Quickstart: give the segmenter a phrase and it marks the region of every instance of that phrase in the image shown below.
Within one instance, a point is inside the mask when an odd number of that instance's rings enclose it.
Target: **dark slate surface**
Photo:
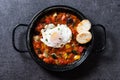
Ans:
[[[120,0],[0,0],[0,80],[120,80],[120,33]],[[107,35],[107,41],[106,50],[103,52],[99,53],[101,57],[96,57],[96,56],[92,58],[97,58],[96,60],[90,61],[86,67],[83,68],[86,70],[81,69],[77,69],[77,70],[71,72],[59,73],[51,72],[44,69],[35,63],[30,56],[29,53],[20,53],[14,50],[13,46],[12,45],[12,31],[16,24],[23,23],[28,24],[36,12],[40,11],[49,6],[56,5],[61,5],[59,4],[66,5],[67,5],[75,8],[82,12],[88,18],[95,24],[98,23],[104,25],[106,29]],[[23,49],[24,36],[26,29],[21,27],[18,31],[17,31],[20,36],[16,38],[19,43],[18,42],[19,47]]]

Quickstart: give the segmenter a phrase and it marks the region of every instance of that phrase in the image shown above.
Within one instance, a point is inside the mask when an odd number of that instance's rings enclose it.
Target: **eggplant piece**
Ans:
[[[54,53],[51,54],[52,58],[57,59],[57,55]]]
[[[38,48],[36,49],[38,54],[42,54],[41,50],[39,49],[41,48]]]
[[[70,25],[74,26],[74,22],[72,18],[68,17],[70,18],[67,18],[67,22],[66,20],[68,27]]]
[[[40,33],[41,32],[35,31],[34,30],[34,35],[39,35]]]

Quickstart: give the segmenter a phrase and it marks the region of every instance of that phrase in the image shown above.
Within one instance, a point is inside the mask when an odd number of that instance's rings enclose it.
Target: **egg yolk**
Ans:
[[[62,42],[62,37],[59,33],[55,32],[52,34],[51,35],[50,39],[53,43],[58,44]]]

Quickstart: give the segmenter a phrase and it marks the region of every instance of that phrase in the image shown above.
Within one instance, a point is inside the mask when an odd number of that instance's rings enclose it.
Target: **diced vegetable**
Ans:
[[[39,54],[38,56],[41,60],[42,59],[44,58],[43,54]]]
[[[65,14],[63,14],[61,20],[65,20],[65,16],[66,18]]]
[[[51,57],[47,57],[49,58],[44,58],[43,61],[47,63],[54,63],[54,59]]]
[[[67,49],[71,47],[70,44],[66,44],[65,47]]]
[[[71,16],[68,12],[66,15],[67,18]]]
[[[49,24],[50,22],[50,18],[48,16],[45,20],[45,23]]]
[[[35,42],[40,41],[40,37],[38,35],[33,37],[34,39],[34,41],[37,41]]]
[[[68,18],[67,21],[67,25],[72,24],[73,24],[73,19],[72,18]]]
[[[55,17],[52,16],[51,18],[51,22],[54,23],[55,23]]]
[[[49,59],[48,58],[44,58],[43,60],[44,62],[49,63]]]
[[[53,15],[53,17],[56,17],[57,15],[56,11]]]
[[[40,48],[40,42],[34,42],[34,47],[35,49]]]
[[[39,49],[41,48],[37,48],[35,51],[38,53],[36,54],[42,54],[41,50]]]
[[[60,65],[64,65],[68,63],[67,62],[65,59],[59,58],[58,61]]]
[[[42,24],[38,24],[38,27],[35,28],[36,31],[40,32],[40,31],[43,27],[43,25]]]
[[[79,54],[80,53],[83,52],[84,48],[85,47],[80,46],[78,49]]]
[[[43,54],[44,57],[48,57],[48,54],[45,50]]]
[[[73,55],[74,54],[77,54],[77,51],[76,50],[72,50]]]
[[[56,58],[55,60],[55,64],[59,65],[59,62]]]
[[[64,59],[67,59],[68,57],[67,53],[64,53],[63,55]]]
[[[68,59],[72,59],[74,56],[75,55],[71,53],[68,55]]]
[[[80,55],[75,55],[74,58],[74,60],[76,60],[80,59]]]
[[[50,63],[54,63],[54,59],[52,57],[48,57]]]
[[[70,46],[75,47],[75,43],[71,43],[73,44]]]
[[[42,43],[41,42],[41,47],[38,47],[42,50],[49,50],[44,48],[46,48],[46,45]]]
[[[52,58],[57,59],[57,55],[54,53],[51,54]]]
[[[71,52],[71,48],[69,48],[64,51],[67,53]]]

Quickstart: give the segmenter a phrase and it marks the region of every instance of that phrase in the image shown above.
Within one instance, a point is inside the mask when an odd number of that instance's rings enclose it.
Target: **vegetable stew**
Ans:
[[[78,17],[71,13],[63,12],[53,12],[55,13],[51,13],[48,15],[44,16],[38,20],[40,21],[37,22],[37,26],[35,26],[35,28],[33,38],[33,42],[32,42],[34,50],[37,56],[46,63],[48,64],[61,65],[67,65],[73,63],[75,61],[80,60],[80,59],[87,47],[87,44],[81,44],[76,41],[76,37],[78,33],[76,30],[77,25],[82,21],[78,18]],[[44,37],[41,31],[42,29],[47,30],[45,29],[46,25],[48,25],[51,24],[55,25],[55,28],[58,24],[62,25],[61,24],[65,25],[70,29],[72,33],[72,37],[71,37],[70,41],[58,48],[59,47],[52,47],[47,45],[42,41],[40,40]],[[45,39],[46,44],[48,41],[48,39]],[[55,41],[51,41],[51,43],[53,42]],[[57,29],[60,30],[60,28]],[[65,40],[65,37],[64,38]]]

